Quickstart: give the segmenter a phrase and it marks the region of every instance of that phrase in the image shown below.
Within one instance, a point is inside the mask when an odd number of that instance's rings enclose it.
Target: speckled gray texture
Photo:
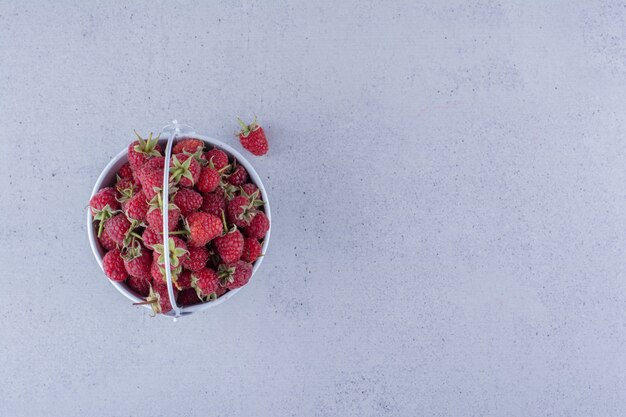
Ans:
[[[591,1],[525,2],[247,2],[190,2],[186,6],[151,0],[116,6],[98,2],[57,3],[4,1],[0,5],[0,189],[2,290],[0,294],[0,416],[514,416],[626,416],[626,144],[626,8],[617,3]],[[271,142],[270,156],[252,159],[271,194],[274,219],[271,247],[262,269],[246,289],[221,307],[172,324],[132,306],[107,283],[91,254],[85,232],[84,211],[92,185],[107,161],[130,141],[133,129],[155,130],[175,118],[234,145],[235,115],[250,116],[255,111],[265,125]]]

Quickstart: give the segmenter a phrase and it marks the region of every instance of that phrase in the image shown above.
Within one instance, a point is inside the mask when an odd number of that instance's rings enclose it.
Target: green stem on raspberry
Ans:
[[[188,233],[188,232],[184,230],[180,230],[178,231],[174,231],[168,232],[168,235],[187,235]],[[159,232],[162,234],[163,234],[163,232]]]
[[[237,120],[238,122],[242,128],[241,133],[245,136],[247,136],[249,133],[249,127],[243,122],[241,118],[237,117]]]
[[[103,230],[104,222],[102,219],[99,224],[99,226],[97,236],[100,237],[101,237],[102,232]]]
[[[224,234],[226,234],[228,233],[228,229],[227,224],[225,217],[224,210],[222,210],[221,213],[222,220],[224,228]]]

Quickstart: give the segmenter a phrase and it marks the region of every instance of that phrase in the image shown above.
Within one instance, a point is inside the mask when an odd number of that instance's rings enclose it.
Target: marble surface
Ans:
[[[626,9],[623,4],[600,1],[300,2],[225,1],[176,3],[155,0],[116,5],[103,2],[0,2],[0,194],[0,260],[4,290],[0,294],[0,416],[55,416],[622,416],[626,414],[626,168]],[[269,156],[252,159],[270,192],[274,218],[271,246],[260,273],[235,298],[215,309],[174,323],[132,306],[108,284],[89,251],[84,214],[91,188],[104,165],[132,139],[132,130],[153,131],[175,118],[235,146],[236,115],[251,117],[256,112],[272,142]]]

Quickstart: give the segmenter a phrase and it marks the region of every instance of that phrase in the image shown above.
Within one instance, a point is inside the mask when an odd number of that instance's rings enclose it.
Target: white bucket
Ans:
[[[168,137],[159,141],[164,150],[170,151],[173,143],[176,139],[187,138],[194,138],[203,140],[210,148],[215,147],[222,150],[246,169],[249,175],[249,180],[259,188],[264,202],[264,212],[270,222],[270,228],[263,240],[262,253],[266,255],[271,231],[271,211],[267,192],[258,174],[253,167],[238,151],[218,140],[202,135],[196,134],[190,127],[175,122],[163,128],[161,137]],[[124,149],[106,165],[95,184],[91,196],[95,195],[101,188],[114,185],[116,172],[128,161],[127,154],[127,149]],[[177,306],[176,300],[170,299],[173,309],[166,314],[174,318],[191,314],[205,310],[218,305],[233,297],[242,287],[228,291],[216,300],[190,306]],[[91,209],[87,207],[87,228],[89,241],[96,260],[102,269],[102,260],[105,253],[98,240],[93,223]],[[134,303],[144,301],[144,299],[135,294],[126,284],[111,280],[104,276],[116,289]],[[261,256],[254,262],[252,276],[256,273],[265,257]],[[173,294],[172,287],[171,274],[168,267],[166,267],[166,276],[170,294]],[[164,178],[169,178],[169,159],[166,155],[165,172]],[[164,190],[168,190],[168,181],[164,181]],[[164,245],[169,244],[165,238]],[[148,305],[143,306],[147,308],[152,308]],[[166,225],[164,232],[168,231]],[[164,192],[164,197],[169,193]],[[168,253],[167,248],[164,253]]]

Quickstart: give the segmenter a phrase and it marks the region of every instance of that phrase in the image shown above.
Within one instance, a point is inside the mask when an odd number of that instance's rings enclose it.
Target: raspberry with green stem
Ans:
[[[180,239],[173,237],[169,237],[168,241],[170,265],[175,268],[179,266],[183,257],[188,254],[188,249],[187,251],[186,246]],[[165,264],[164,244],[153,244],[154,251],[159,254],[158,263]]]
[[[154,314],[165,314],[172,310],[172,305],[170,301],[167,286],[161,285],[156,285],[154,286],[150,286],[149,294],[144,301],[140,302],[132,303],[135,305],[150,305]],[[177,295],[177,291],[174,287],[174,294]]]
[[[184,187],[192,187],[198,180],[200,173],[201,167],[197,161],[191,156],[183,154],[173,155],[171,161],[170,181],[171,181],[175,184],[179,184]]]
[[[159,156],[161,155],[159,149],[158,142],[160,135],[154,139],[152,132],[150,134],[148,138],[144,139],[135,131],[135,135],[137,136],[137,140],[129,145],[128,154],[129,163],[132,168],[135,169],[139,168],[144,163],[152,157]]]
[[[99,223],[97,234],[98,237],[101,237],[106,221],[113,217],[113,216],[121,212],[121,210],[112,210],[108,204],[100,210],[92,208],[93,218],[94,222],[98,221]]]
[[[151,199],[146,217],[148,225],[158,232],[163,232],[163,224],[162,220],[163,206],[162,192],[159,192]],[[168,229],[170,232],[176,229],[180,216],[180,210],[174,203],[170,202],[168,205]]]

